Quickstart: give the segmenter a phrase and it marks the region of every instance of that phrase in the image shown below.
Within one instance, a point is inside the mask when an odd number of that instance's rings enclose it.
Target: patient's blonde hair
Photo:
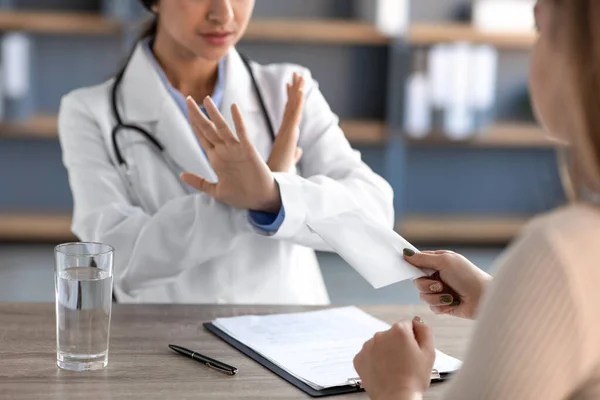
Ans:
[[[584,188],[600,196],[600,0],[548,0],[553,9],[552,17],[555,30],[551,34],[562,51],[567,56],[568,78],[573,91],[578,113],[575,117],[578,124],[576,132],[571,133],[570,149],[561,155],[561,165],[563,181],[567,181],[566,189],[572,199],[581,201],[581,189]]]

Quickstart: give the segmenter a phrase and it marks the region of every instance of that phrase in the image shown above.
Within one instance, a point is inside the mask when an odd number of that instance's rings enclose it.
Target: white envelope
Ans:
[[[407,248],[418,251],[415,247],[391,229],[373,220],[363,210],[355,210],[330,217],[307,223],[308,228],[316,234],[372,285],[376,289],[409,279],[427,276],[430,272],[414,267],[403,259],[403,250]]]

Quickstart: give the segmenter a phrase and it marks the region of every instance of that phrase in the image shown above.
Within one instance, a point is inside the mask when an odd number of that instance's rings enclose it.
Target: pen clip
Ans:
[[[233,368],[235,369],[225,368],[220,366],[212,363],[211,362],[207,362],[204,364],[208,367],[218,371],[224,373],[231,375],[235,375],[237,373],[237,369]]]
[[[439,371],[435,369],[433,369],[431,373],[431,375],[430,379],[433,380],[440,380],[442,379],[441,375]]]

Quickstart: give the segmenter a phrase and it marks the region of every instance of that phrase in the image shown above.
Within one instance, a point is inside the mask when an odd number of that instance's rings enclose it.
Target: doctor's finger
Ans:
[[[251,144],[251,143],[247,135],[246,127],[240,110],[237,104],[233,104],[231,108],[233,120],[235,125],[236,132],[238,136],[239,141],[244,144]]]
[[[196,105],[196,110],[194,114],[195,121],[199,124],[205,137],[214,145],[218,144],[223,143],[223,139],[220,136],[217,128],[214,122]],[[205,107],[206,109],[206,103],[204,103]]]
[[[190,118],[190,124],[191,124],[196,137],[202,148],[202,149],[206,150],[210,150],[214,148],[214,146],[205,136],[201,128],[194,122],[192,118]]]
[[[301,148],[297,147],[295,151],[294,157],[295,163],[296,165],[301,159],[303,154],[303,150]]]
[[[208,182],[207,180],[195,174],[187,172],[183,172],[180,176],[183,181],[187,184],[213,197],[216,192],[216,184]]]
[[[297,73],[296,72],[297,77],[296,82],[294,86],[298,91],[303,92],[305,87],[305,82],[306,82],[304,77]]]
[[[303,90],[305,81],[303,77],[298,73],[294,71],[292,82],[288,84],[288,90],[301,91]]]
[[[295,87],[299,87],[302,91],[304,84],[305,80],[303,76],[299,73],[298,72],[294,72],[293,76],[292,85]]]
[[[204,148],[207,145],[206,149],[211,149],[221,141],[216,134],[214,124],[206,117],[197,104],[191,96],[186,99],[186,102],[190,123],[194,129],[197,137]]]
[[[300,124],[301,119],[303,111],[304,103],[304,96],[302,92],[296,92],[292,89],[290,92],[286,106],[283,121],[281,127],[281,132],[287,132],[292,133]]]
[[[229,143],[238,141],[234,134],[232,132],[227,122],[222,115],[212,100],[208,95],[203,103],[206,110],[211,120],[214,124],[216,128],[216,133],[220,139],[224,141]]]
[[[302,101],[304,98],[304,77],[299,77],[294,83],[285,85],[287,86],[288,103],[293,102]]]

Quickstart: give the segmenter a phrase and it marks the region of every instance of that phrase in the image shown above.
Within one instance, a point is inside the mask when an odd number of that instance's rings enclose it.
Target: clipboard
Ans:
[[[360,379],[356,378],[348,378],[348,385],[317,390],[285,371],[249,347],[243,344],[221,330],[212,323],[208,322],[203,324],[204,328],[211,333],[245,355],[258,363],[313,398],[325,397],[346,394],[355,393],[365,391],[360,386]],[[448,379],[452,373],[440,373],[434,370],[431,379],[432,383],[442,382]]]

